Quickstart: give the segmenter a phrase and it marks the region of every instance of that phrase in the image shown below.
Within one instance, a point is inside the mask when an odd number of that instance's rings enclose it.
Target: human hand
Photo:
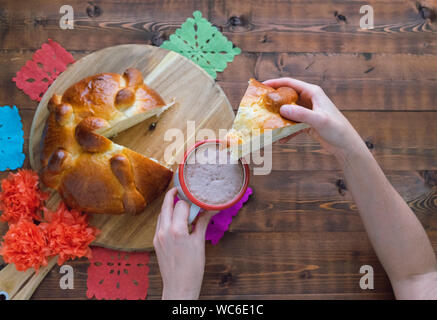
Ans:
[[[349,122],[319,86],[311,84],[298,80],[290,78],[279,78],[266,81],[263,83],[274,88],[285,87],[291,87],[297,91],[299,95],[298,105],[285,105],[281,106],[280,111],[281,115],[286,118],[295,121],[306,123],[312,127],[302,131],[309,133],[314,138],[328,151],[333,154],[338,158],[344,159],[348,154],[361,148],[365,148],[365,145],[359,135]],[[289,137],[282,139],[281,142],[286,142],[292,137],[300,133],[299,132]]]
[[[206,212],[201,214],[197,221],[194,231],[190,234],[187,226],[190,207],[185,201],[181,200],[174,204],[174,199],[177,193],[177,188],[172,188],[166,194],[158,220],[155,234],[153,242],[163,282],[163,290],[162,299],[185,299],[189,300],[198,299],[202,283],[205,264],[205,235],[208,224],[213,212]]]

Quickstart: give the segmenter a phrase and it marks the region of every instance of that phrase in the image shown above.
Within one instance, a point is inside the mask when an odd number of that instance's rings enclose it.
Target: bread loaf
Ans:
[[[111,73],[103,73],[83,79],[66,90],[63,95],[54,95],[49,102],[48,107],[50,113],[43,133],[40,176],[43,183],[48,187],[58,191],[66,204],[70,207],[88,213],[117,214],[127,213],[138,214],[167,188],[173,172],[157,162],[127,148],[116,144],[108,138],[152,116],[159,114],[169,107],[155,91],[144,84],[141,72],[135,69],[127,69],[123,75]]]

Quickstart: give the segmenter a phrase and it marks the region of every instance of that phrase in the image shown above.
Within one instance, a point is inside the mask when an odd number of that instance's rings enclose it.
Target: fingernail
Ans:
[[[285,117],[289,118],[291,115],[291,109],[292,109],[291,105],[282,105],[280,108],[280,114]]]

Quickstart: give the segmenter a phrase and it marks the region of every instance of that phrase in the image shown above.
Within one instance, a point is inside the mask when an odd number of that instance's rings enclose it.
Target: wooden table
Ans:
[[[423,19],[431,16],[430,11],[408,0],[348,1],[305,0],[289,1],[191,1],[99,1],[89,2],[74,0],[67,1],[74,8],[75,24],[73,31],[59,28],[59,8],[67,2],[35,0],[26,4],[15,0],[0,0],[0,105],[18,105],[23,120],[27,151],[30,126],[37,104],[20,91],[10,80],[47,38],[57,41],[78,59],[96,50],[117,44],[140,43],[159,45],[197,9],[243,51],[216,79],[236,109],[251,76],[261,80],[283,76],[290,76],[321,85],[360,133],[395,187],[409,203],[425,227],[435,249],[437,249],[437,128],[437,21]],[[267,176],[254,176],[251,185],[255,193],[233,222],[230,230],[217,246],[207,245],[206,269],[201,298],[356,299],[392,299],[393,295],[388,279],[373,251],[336,161],[308,137],[303,136],[273,147],[273,172]],[[75,289],[62,291],[59,287],[59,267],[54,268],[34,294],[33,299],[86,299],[87,259],[70,262],[75,271]],[[151,254],[149,299],[160,298],[162,288],[156,256]],[[372,30],[359,29],[360,5],[373,5],[376,27]],[[374,267],[375,290],[361,290],[359,285],[361,265],[370,265]],[[422,6],[437,7],[434,1],[424,0]]]

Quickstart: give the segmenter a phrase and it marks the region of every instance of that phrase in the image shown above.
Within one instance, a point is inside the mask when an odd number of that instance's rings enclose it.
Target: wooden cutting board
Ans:
[[[196,131],[205,128],[213,130],[218,138],[218,129],[230,129],[234,118],[232,107],[222,90],[206,72],[194,63],[179,54],[148,45],[120,45],[95,52],[77,61],[61,74],[49,88],[43,97],[35,114],[31,129],[29,150],[31,166],[35,170],[40,170],[40,145],[42,133],[48,113],[47,104],[54,93],[61,94],[70,86],[88,76],[104,72],[122,73],[129,67],[137,68],[142,72],[145,83],[158,92],[167,103],[174,99],[176,104],[160,116],[149,119],[119,134],[112,141],[132,149],[148,157],[155,158],[165,165],[164,156],[165,148],[176,141],[164,141],[166,130],[174,128],[181,129],[185,137],[184,141],[177,144],[173,159],[177,162],[170,166],[175,172],[177,164],[187,146],[194,142],[194,136],[187,136],[187,121],[195,121]],[[143,213],[137,216],[123,215],[118,216],[104,215],[92,215],[91,223],[102,231],[93,245],[129,251],[153,250],[152,242],[157,220],[164,194],[148,206]],[[55,209],[60,199],[58,193],[53,192],[47,203],[50,209]],[[156,126],[150,125],[156,122]]]

